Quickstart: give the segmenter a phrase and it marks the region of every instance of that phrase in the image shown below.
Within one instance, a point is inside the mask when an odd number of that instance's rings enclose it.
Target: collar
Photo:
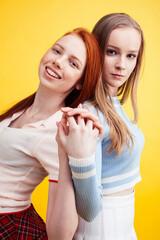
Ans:
[[[23,126],[27,127],[31,127],[36,128],[43,127],[45,128],[53,126],[55,123],[60,121],[62,116],[62,114],[61,110],[59,110],[56,112],[48,118],[43,120],[39,120],[41,121],[30,123]],[[17,118],[22,114],[25,110],[18,112],[12,115],[11,119],[10,117],[10,122],[14,121]]]

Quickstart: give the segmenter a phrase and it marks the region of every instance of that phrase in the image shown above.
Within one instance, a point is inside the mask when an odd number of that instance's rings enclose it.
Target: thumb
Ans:
[[[61,143],[64,148],[66,146],[67,138],[67,134],[66,136],[65,131],[63,125],[60,123],[59,122],[57,134],[58,140],[59,143],[60,141],[60,145]]]
[[[64,127],[67,126],[67,114],[65,113],[62,114],[61,123]]]

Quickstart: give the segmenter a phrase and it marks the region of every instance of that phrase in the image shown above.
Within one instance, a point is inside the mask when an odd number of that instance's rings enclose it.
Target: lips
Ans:
[[[124,75],[116,74],[112,74],[112,76],[118,79],[120,79],[124,77]]]
[[[49,74],[52,78],[53,77],[57,79],[61,79],[61,77],[55,70],[48,67],[46,67],[46,71],[48,75]]]

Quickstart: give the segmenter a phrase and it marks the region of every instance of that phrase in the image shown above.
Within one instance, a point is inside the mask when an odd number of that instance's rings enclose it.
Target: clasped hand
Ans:
[[[86,158],[92,156],[95,151],[97,137],[103,133],[103,127],[99,122],[99,121],[98,117],[91,112],[90,109],[83,109],[81,103],[77,108],[73,109],[68,107],[64,108],[61,109],[63,113],[63,115],[61,120],[62,121],[57,124],[58,128],[57,137],[56,137],[58,144],[62,146],[67,154],[72,157],[80,159],[81,158]]]

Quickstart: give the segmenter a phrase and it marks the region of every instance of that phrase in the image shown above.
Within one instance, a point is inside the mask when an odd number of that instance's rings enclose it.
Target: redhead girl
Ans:
[[[37,92],[18,103],[6,112],[0,116],[0,181],[0,239],[23,239],[27,240],[36,239],[57,239],[72,239],[73,233],[78,221],[75,206],[75,198],[69,168],[66,161],[61,161],[59,166],[57,143],[55,138],[57,130],[56,122],[59,122],[62,116],[61,107],[68,106],[77,107],[79,103],[92,98],[100,76],[101,68],[101,58],[98,44],[94,36],[84,29],[77,29],[68,33],[58,40],[47,52],[42,59],[39,66],[39,76],[40,82]],[[43,221],[36,211],[31,203],[31,195],[34,190],[40,183],[49,174],[49,191],[46,223],[47,231]],[[98,129],[94,128],[91,132],[91,141],[98,136]],[[68,158],[62,148],[59,155],[61,159]],[[68,215],[71,219],[68,223]],[[87,123],[90,124],[90,119]]]
[[[104,126],[104,133],[97,141],[95,155],[89,156],[80,156],[79,151],[72,151],[73,148],[79,150],[80,142],[75,139],[81,138],[84,145],[88,146],[88,140],[86,135],[86,143],[84,139],[83,129],[85,124],[85,118],[92,118],[93,116],[91,112],[81,109],[73,109],[67,108],[63,110],[68,117],[69,129],[69,133],[65,134],[64,131],[65,127],[61,128],[59,132],[60,141],[64,147],[69,157],[69,165],[70,165],[75,189],[77,209],[80,217],[79,225],[74,237],[75,240],[137,240],[134,228],[134,187],[141,179],[139,168],[141,154],[144,143],[144,137],[141,131],[136,124],[138,117],[137,104],[136,97],[144,46],[143,34],[139,25],[129,15],[116,13],[107,15],[98,21],[93,30],[93,34],[97,37],[103,58],[102,78],[97,87],[93,99],[85,104],[89,105],[92,112],[96,114],[100,117],[101,122]],[[122,107],[123,103],[127,100],[130,95],[134,114],[134,122],[127,116]],[[77,127],[72,128],[73,122],[72,117],[76,114],[80,114],[82,118],[73,124]],[[72,142],[72,149],[69,145],[68,142]]]

